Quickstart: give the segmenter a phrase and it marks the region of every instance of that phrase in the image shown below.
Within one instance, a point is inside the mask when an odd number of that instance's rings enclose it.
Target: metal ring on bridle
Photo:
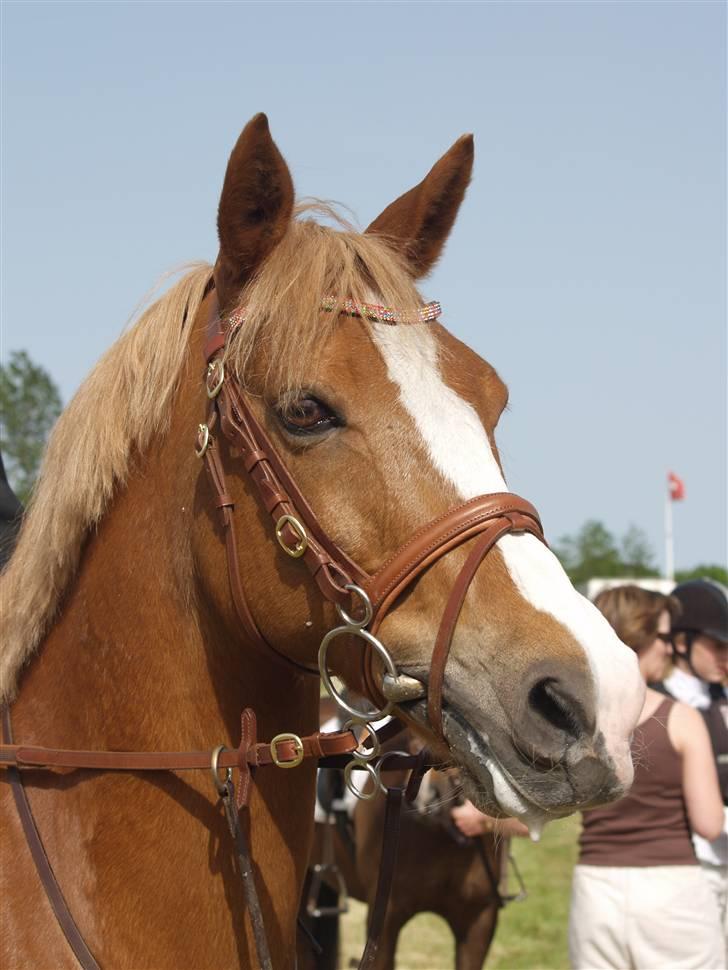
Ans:
[[[219,755],[225,750],[225,745],[219,745],[212,751],[210,768],[214,785],[218,793],[222,798],[227,792],[227,785],[232,779],[232,769],[227,767],[226,772],[225,782],[221,782],[218,772]]]
[[[198,443],[195,447],[196,454],[199,458],[203,458],[210,443],[210,432],[207,424],[200,424],[198,427]]]
[[[351,718],[346,721],[341,730],[344,731],[351,730],[356,739],[356,734],[354,730],[355,726],[364,727],[368,730],[369,736],[367,740],[372,739],[372,746],[369,748],[362,748],[363,739],[359,740],[357,737],[358,744],[356,749],[351,752],[352,757],[359,763],[365,763],[371,761],[380,754],[381,744],[375,731],[369,723],[359,718]]]
[[[365,801],[373,799],[378,793],[382,786],[378,776],[377,770],[370,764],[365,762],[351,761],[346,766],[344,772],[344,779],[347,789],[357,798]],[[365,771],[374,782],[374,787],[370,792],[366,792],[357,788],[351,779],[352,772],[357,769]]]
[[[377,765],[377,779],[382,790],[386,793],[387,789],[381,779],[381,774],[384,769],[384,765],[389,758],[402,757],[408,758],[410,754],[406,751],[387,751],[381,756]],[[407,788],[406,783],[401,786],[403,792]]]
[[[327,654],[330,643],[338,637],[345,635],[352,635],[362,639],[371,646],[384,663],[387,673],[393,678],[397,676],[397,671],[394,663],[390,655],[382,643],[368,631],[355,626],[343,626],[335,628],[327,633],[321,643],[318,655],[319,670],[323,683],[330,695],[347,713],[360,720],[376,721],[386,716],[391,711],[393,704],[388,701],[385,707],[366,712],[357,709],[350,705],[335,688],[327,667]]]
[[[359,597],[364,609],[364,616],[360,619],[354,619],[346,612],[340,604],[336,604],[336,609],[341,620],[349,626],[362,628],[367,626],[371,620],[373,615],[373,608],[369,597],[365,590],[354,584],[346,584],[344,588],[351,593]]]
[[[222,361],[218,359],[211,362],[208,366],[207,376],[205,382],[207,395],[210,400],[217,396],[223,385],[225,377],[224,372],[224,365]],[[210,388],[209,380],[219,368],[219,375],[214,385]]]

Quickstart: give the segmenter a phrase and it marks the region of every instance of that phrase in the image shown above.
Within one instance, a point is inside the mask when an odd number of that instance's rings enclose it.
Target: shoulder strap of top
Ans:
[[[666,696],[660,704],[656,710],[654,716],[663,715],[669,712],[669,710],[676,702],[675,698],[670,696]]]

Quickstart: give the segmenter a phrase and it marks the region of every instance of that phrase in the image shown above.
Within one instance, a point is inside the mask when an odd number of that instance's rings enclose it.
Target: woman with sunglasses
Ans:
[[[697,711],[648,687],[640,720],[631,744],[636,773],[632,789],[623,799],[606,807],[584,811],[579,861],[574,873],[569,930],[569,948],[572,965],[580,970],[603,968],[658,970],[670,968],[724,968],[724,949],[717,905],[693,851],[691,831],[712,839],[723,829],[723,808],[710,741],[703,719]],[[671,654],[671,622],[681,608],[675,599],[634,586],[621,586],[602,592],[594,601],[623,641],[636,652],[642,675],[646,682],[660,681]]]

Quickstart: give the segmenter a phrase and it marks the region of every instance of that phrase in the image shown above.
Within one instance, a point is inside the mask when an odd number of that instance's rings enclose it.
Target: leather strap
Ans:
[[[210,437],[204,456],[204,463],[215,497],[215,505],[219,509],[225,539],[229,584],[235,609],[247,639],[254,648],[286,665],[292,665],[305,673],[318,675],[318,669],[297,662],[279,652],[264,638],[253,616],[244,592],[237,553],[237,541],[235,527],[234,504],[227,489],[225,473],[214,438]],[[213,427],[215,411],[209,419]]]
[[[401,817],[403,790],[399,787],[388,787],[386,793],[386,801],[384,829],[377,887],[373,906],[370,911],[366,946],[359,965],[359,970],[370,970],[376,960],[378,947],[382,932],[391,889],[392,880],[396,863]]]
[[[394,605],[398,596],[431,565],[460,544],[482,534],[476,545],[479,553],[471,552],[455,583],[444,612],[432,659],[428,685],[430,722],[437,735],[443,737],[440,712],[442,684],[445,667],[454,631],[465,597],[480,564],[498,540],[507,533],[529,532],[545,542],[540,520],[534,507],[524,499],[512,493],[493,493],[476,497],[449,511],[424,527],[383,565],[365,588],[373,603],[375,612],[370,628],[375,635],[388,610]],[[370,648],[363,654],[362,679],[367,692],[375,704],[383,703],[374,668],[374,651]]]
[[[512,493],[492,493],[478,496],[450,510],[424,526],[383,565],[365,586],[375,612],[372,630],[376,629],[392,603],[423,571],[448,552],[489,527],[490,520],[517,514],[520,521],[527,517],[534,523],[538,535],[542,535],[540,520],[536,509],[524,499]]]
[[[487,520],[487,527],[477,540],[459,574],[453,587],[444,611],[433,652],[428,682],[427,714],[430,725],[439,737],[443,738],[442,713],[442,694],[445,670],[456,626],[465,598],[478,569],[489,552],[501,537],[508,533],[529,532],[542,540],[543,536],[537,519],[521,511],[517,503],[512,502],[510,511],[504,514],[496,512],[496,517]]]
[[[10,766],[7,771],[18,815],[40,880],[60,927],[67,941],[83,970],[101,970],[85,942],[69,909],[47,856],[23,785],[21,773],[16,767]],[[3,738],[10,746],[12,742],[12,729],[8,707],[3,707]]]
[[[130,752],[59,749],[27,745],[3,744],[0,748],[0,767],[65,768],[129,771],[162,770],[181,771],[211,768],[211,751]],[[300,738],[288,735],[274,744],[255,743],[244,751],[244,760],[251,767],[290,763],[302,758],[319,758],[347,754],[357,747],[356,739],[351,731],[331,733],[317,733]],[[219,754],[218,765],[220,769],[240,767],[240,749],[225,749]]]
[[[255,876],[247,840],[240,823],[239,810],[236,800],[233,782],[230,780],[225,783],[221,797],[229,830],[235,846],[247,909],[251,924],[260,970],[273,970],[264,922],[256,885]]]
[[[225,538],[230,585],[235,607],[247,638],[251,644],[264,650],[268,647],[262,636],[252,615],[243,592],[238,563],[234,515],[234,505],[227,491],[225,473],[220,459],[216,442],[212,439],[208,443],[204,459],[204,463],[215,498],[215,504],[219,511]]]
[[[412,769],[405,788],[391,786],[387,787],[383,836],[379,870],[374,902],[369,914],[366,946],[359,965],[359,970],[370,970],[376,959],[385,919],[396,864],[403,800],[411,804],[417,796],[422,779],[428,768],[434,763],[427,749],[423,748],[418,754],[405,756],[392,753],[386,754],[388,768],[396,769],[405,766],[401,762],[407,761],[407,767]]]
[[[490,861],[483,836],[477,836],[472,839],[479,857],[482,863],[491,886],[496,901],[497,909],[505,908],[506,901],[500,892],[498,881],[494,870]]]

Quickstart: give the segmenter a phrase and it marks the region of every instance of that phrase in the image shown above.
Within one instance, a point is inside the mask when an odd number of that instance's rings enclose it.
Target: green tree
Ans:
[[[622,571],[621,557],[615,539],[602,523],[596,520],[588,520],[574,536],[564,536],[559,539],[554,549],[573,583],[577,585],[595,576],[605,577],[618,576]]]
[[[718,582],[728,587],[728,569],[722,566],[714,564],[700,564],[689,570],[684,570],[676,571],[675,578],[678,583],[696,579],[710,579]]]
[[[48,373],[41,367],[35,364],[25,351],[13,351],[7,364],[0,364],[0,446],[5,460],[9,481],[21,502],[26,503],[37,475],[43,450],[49,433],[61,410],[62,404],[58,389]]]
[[[588,520],[574,536],[563,536],[557,543],[554,550],[573,583],[579,585],[594,577],[628,577],[637,578],[660,575],[654,564],[652,550],[644,531],[631,525],[620,541],[616,539],[600,521]]]
[[[631,525],[621,540],[620,550],[623,567],[625,574],[636,578],[654,576],[658,576],[659,572],[654,563],[654,555],[646,533],[635,525]]]

